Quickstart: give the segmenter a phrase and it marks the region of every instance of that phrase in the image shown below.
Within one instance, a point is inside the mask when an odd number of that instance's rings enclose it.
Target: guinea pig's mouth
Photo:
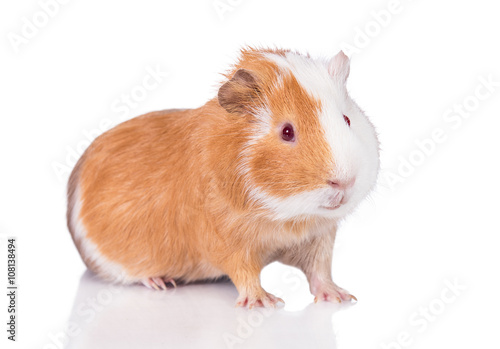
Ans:
[[[323,208],[329,210],[333,210],[337,209],[341,207],[341,204],[338,204],[334,206],[320,206],[320,208]]]
[[[319,207],[325,209],[330,210],[335,210],[341,207],[345,202],[345,193],[342,191],[336,191],[334,194],[329,197],[325,204]]]

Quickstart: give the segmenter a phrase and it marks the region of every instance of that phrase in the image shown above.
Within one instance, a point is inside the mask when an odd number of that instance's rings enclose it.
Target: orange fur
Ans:
[[[267,263],[278,260],[301,267],[310,278],[315,268],[326,278],[330,271],[331,249],[337,224],[332,219],[309,217],[286,221],[274,221],[266,215],[266,209],[250,197],[249,184],[241,171],[241,155],[259,123],[258,116],[226,112],[214,98],[199,109],[154,112],[127,121],[98,137],[85,152],[72,174],[69,185],[68,218],[75,206],[74,191],[79,188],[81,203],[79,217],[86,232],[86,239],[95,245],[100,255],[124,268],[131,282],[150,277],[167,277],[187,282],[229,275],[240,291],[258,298],[263,296],[258,274]],[[262,57],[262,51],[283,54],[288,51],[245,49],[237,65],[226,75],[229,80],[240,67],[254,72],[258,78],[263,99],[250,101],[256,110],[264,104],[272,116],[271,132],[254,145],[248,175],[255,185],[266,188],[268,194],[282,198],[324,185],[334,166],[331,153],[321,134],[321,128],[316,116],[322,103],[308,95],[292,75],[282,76],[282,84],[277,84],[278,66]],[[292,146],[281,141],[277,133],[282,122],[292,122],[297,128],[297,144]],[[102,269],[87,256],[80,243],[75,242],[88,267],[102,277],[114,280],[115,276]],[[69,222],[70,231],[74,234],[75,227]],[[319,251],[321,255],[317,259],[312,255]]]

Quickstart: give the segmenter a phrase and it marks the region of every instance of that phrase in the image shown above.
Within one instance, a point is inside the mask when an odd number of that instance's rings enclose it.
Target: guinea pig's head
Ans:
[[[302,217],[320,216],[338,219],[352,211],[374,186],[379,168],[379,145],[374,127],[347,92],[346,83],[349,73],[349,59],[342,51],[329,60],[317,60],[301,54],[284,50],[262,50],[248,49],[243,51],[240,60],[219,90],[218,103],[229,113],[239,115],[246,120],[245,127],[249,129],[241,133],[247,136],[242,144],[238,167],[250,200],[263,207],[266,214],[273,219],[282,220],[298,219]]]

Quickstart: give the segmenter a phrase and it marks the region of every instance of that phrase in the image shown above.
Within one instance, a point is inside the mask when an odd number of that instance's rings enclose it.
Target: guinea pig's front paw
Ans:
[[[314,302],[316,303],[319,301],[328,301],[332,302],[341,303],[341,301],[350,301],[352,300],[357,301],[357,298],[345,290],[341,288],[331,281],[327,282],[322,282],[312,287],[311,292],[315,295]]]
[[[253,309],[251,308],[255,307],[276,308],[276,304],[281,301],[284,305],[284,301],[280,298],[268,293],[263,289],[256,292],[248,291],[250,292],[241,292],[236,302],[236,307],[244,307],[248,306],[248,309]]]

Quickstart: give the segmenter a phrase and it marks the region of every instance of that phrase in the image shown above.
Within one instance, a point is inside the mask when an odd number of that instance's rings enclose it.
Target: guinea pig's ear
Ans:
[[[350,67],[350,62],[349,58],[345,55],[343,51],[341,51],[331,59],[328,65],[329,72],[332,76],[337,78],[341,81],[345,83],[349,75]]]
[[[245,69],[238,69],[234,74],[232,78],[221,86],[218,92],[218,102],[225,110],[231,113],[252,113],[256,108],[260,100],[260,96],[261,92],[259,86],[258,79],[253,71]]]

